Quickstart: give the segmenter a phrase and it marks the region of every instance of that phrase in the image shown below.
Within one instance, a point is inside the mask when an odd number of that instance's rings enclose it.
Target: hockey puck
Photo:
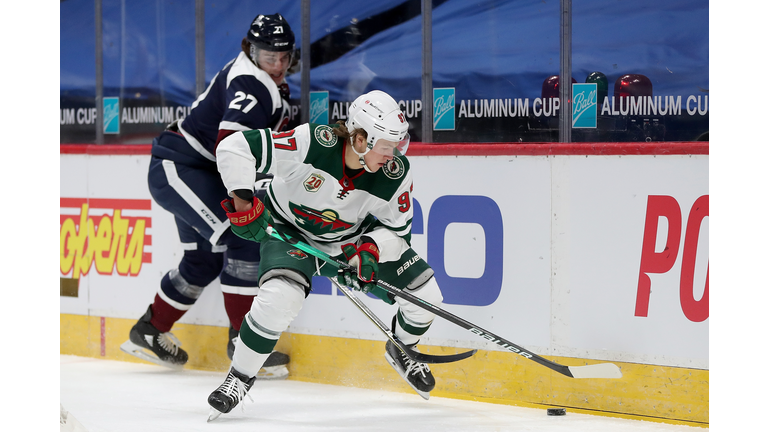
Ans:
[[[566,409],[562,408],[551,408],[547,409],[547,415],[550,416],[562,416],[566,415]]]

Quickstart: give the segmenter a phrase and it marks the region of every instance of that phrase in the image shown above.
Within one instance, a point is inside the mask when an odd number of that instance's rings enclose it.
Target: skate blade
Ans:
[[[283,365],[276,366],[264,367],[259,370],[256,376],[256,380],[277,380],[286,379],[289,374],[287,367]]]
[[[84,426],[70,413],[60,404],[60,432],[87,432]]]
[[[428,401],[430,396],[429,392],[425,392],[418,389],[413,385],[410,382],[407,378],[404,371],[403,371],[389,354],[388,352],[385,352],[385,357],[387,361],[390,365],[407,384],[419,395],[424,399]]]
[[[140,346],[135,344],[129,340],[120,345],[121,351],[138,358],[173,370],[182,370],[184,365],[175,364],[161,360],[153,353]]]
[[[210,408],[209,416],[208,417],[207,422],[211,422],[217,419],[222,413],[219,411],[213,408]]]

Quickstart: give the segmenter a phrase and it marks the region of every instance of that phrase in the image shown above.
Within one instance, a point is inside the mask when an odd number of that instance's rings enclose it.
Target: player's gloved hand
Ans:
[[[266,210],[262,201],[254,197],[253,200],[253,205],[250,210],[238,212],[235,209],[234,201],[230,198],[224,200],[220,203],[226,212],[231,224],[231,230],[238,236],[247,240],[251,240],[259,243],[269,236],[266,231],[267,227],[272,223],[272,219],[268,210]]]
[[[348,262],[356,271],[356,275],[350,270],[339,269],[337,277],[339,283],[365,293],[368,293],[372,288],[376,286],[375,282],[379,271],[378,267],[379,253],[378,247],[372,243],[364,243],[357,247],[353,243],[349,243],[342,246],[342,250]]]

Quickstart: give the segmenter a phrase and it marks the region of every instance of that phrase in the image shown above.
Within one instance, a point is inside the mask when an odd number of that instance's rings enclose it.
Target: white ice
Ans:
[[[61,355],[60,372],[60,404],[89,432],[123,432],[270,431],[405,431],[416,432],[439,431],[612,432],[695,432],[708,430],[695,427],[614,418],[569,412],[563,417],[547,416],[546,410],[434,397],[427,401],[415,394],[381,391],[287,380],[277,381],[257,381],[250,393],[253,403],[246,396],[245,403],[210,423],[206,422],[209,411],[207,397],[224,379],[225,373],[190,370],[174,371],[151,364],[140,364],[65,355]]]

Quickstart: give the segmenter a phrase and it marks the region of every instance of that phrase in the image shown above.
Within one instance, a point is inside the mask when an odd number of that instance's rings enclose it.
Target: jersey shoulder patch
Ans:
[[[340,138],[335,134],[330,126],[324,125],[312,125],[313,138],[321,145],[330,148],[336,146]]]
[[[355,182],[356,188],[365,190],[372,195],[376,196],[381,199],[388,201],[396,194],[401,187],[404,181],[407,181],[410,167],[409,162],[405,156],[401,155],[395,157],[374,174],[370,175],[363,175],[360,179]]]
[[[341,154],[340,146],[343,146],[344,140],[335,134],[331,126],[328,125],[309,123],[309,131],[310,143],[305,162],[312,165],[316,168],[323,170],[339,178],[343,175],[342,171]]]
[[[382,168],[384,175],[390,179],[395,180],[402,178],[404,176],[408,169],[406,165],[407,161],[404,157],[395,156],[394,158],[385,164]]]

